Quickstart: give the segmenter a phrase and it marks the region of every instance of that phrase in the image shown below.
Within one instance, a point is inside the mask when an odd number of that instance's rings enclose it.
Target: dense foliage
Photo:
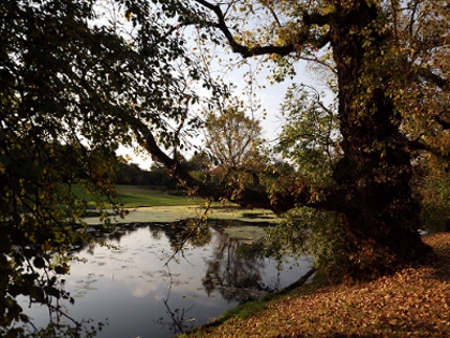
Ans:
[[[27,296],[32,303],[46,304],[52,312],[60,310],[51,299],[67,298],[73,303],[71,296],[64,292],[57,276],[68,273],[71,253],[82,243],[92,240],[84,227],[81,217],[87,206],[86,201],[77,199],[72,187],[81,187],[96,198],[101,209],[103,201],[115,198],[114,188],[110,185],[119,164],[115,152],[120,144],[131,145],[134,133],[151,129],[159,134],[160,140],[167,148],[180,143],[181,134],[171,129],[176,125],[195,126],[199,123],[196,118],[187,117],[186,103],[195,101],[196,95],[185,85],[188,77],[201,81],[201,69],[185,56],[173,17],[175,12],[184,10],[181,2],[154,4],[138,1],[113,1],[106,3],[98,1],[26,1],[7,0],[0,3],[0,183],[0,275],[0,333],[9,336],[23,335],[28,318],[17,302],[19,296]],[[61,336],[80,334],[79,322],[73,331],[62,328]],[[189,66],[189,74],[178,72],[180,65]],[[58,325],[50,325],[48,334],[57,334]]]

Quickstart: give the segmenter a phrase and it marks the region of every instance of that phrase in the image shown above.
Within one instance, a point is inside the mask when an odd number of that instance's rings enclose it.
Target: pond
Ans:
[[[258,298],[268,292],[275,292],[292,283],[309,270],[312,261],[305,259],[294,261],[288,259],[279,267],[276,261],[269,259],[244,259],[235,251],[242,239],[230,236],[223,227],[212,224],[208,229],[204,241],[188,242],[181,253],[177,255],[166,265],[177,246],[177,235],[182,230],[167,223],[136,223],[121,225],[121,230],[108,236],[106,242],[115,248],[97,245],[81,249],[75,256],[80,260],[72,263],[70,275],[65,276],[65,288],[75,300],[74,304],[59,302],[63,312],[76,320],[91,319],[95,322],[108,323],[96,337],[120,338],[149,337],[170,337],[199,325],[209,322],[237,304]],[[54,321],[65,320],[48,311],[47,307],[35,307],[27,308],[27,302],[23,301],[24,309],[33,319],[35,324],[47,326],[50,315]],[[249,226],[239,229],[256,234],[262,233],[262,227]]]

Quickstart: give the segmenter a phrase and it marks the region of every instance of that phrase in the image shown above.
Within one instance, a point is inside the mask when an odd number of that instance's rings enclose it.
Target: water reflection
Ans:
[[[193,323],[195,320],[195,318],[190,318],[186,316],[189,312],[196,304],[192,304],[189,308],[176,308],[172,310],[169,303],[173,282],[172,278],[168,290],[167,297],[162,300],[166,309],[166,313],[169,317],[168,321],[164,316],[155,321],[155,322],[160,324],[163,329],[165,328],[175,334],[178,334],[184,332],[193,328]]]
[[[239,239],[229,237],[225,232],[223,228],[214,228],[215,235],[210,243],[213,255],[206,260],[206,274],[203,280],[203,285],[208,296],[215,290],[219,290],[224,300],[232,301],[233,300],[241,302],[257,298],[262,295],[262,291],[276,291],[274,290],[265,290],[263,282],[262,273],[266,264],[263,259],[246,259],[236,252],[240,243]]]
[[[307,271],[310,265],[309,261],[301,261],[299,266],[289,271],[278,271],[275,263],[265,259],[247,260],[235,253],[240,240],[227,236],[222,227],[212,227],[204,228],[203,240],[189,243],[168,267],[164,266],[185,234],[187,228],[187,224],[128,224],[109,234],[98,234],[106,243],[116,247],[112,249],[94,244],[80,246],[77,258],[88,262],[74,262],[70,274],[66,279],[65,288],[75,299],[75,305],[63,304],[65,313],[77,319],[92,319],[97,322],[103,322],[107,319],[108,325],[99,333],[98,337],[122,338],[131,337],[168,337],[197,325],[203,324],[218,316],[225,310],[245,301],[290,284]],[[39,325],[45,326],[48,321],[45,308],[30,308],[30,314]]]

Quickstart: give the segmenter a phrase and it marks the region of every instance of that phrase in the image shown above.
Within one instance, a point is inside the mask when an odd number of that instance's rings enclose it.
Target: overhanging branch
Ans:
[[[144,122],[137,118],[132,121],[131,127],[140,146],[149,152],[156,161],[161,163],[168,169],[171,174],[177,178],[184,187],[191,189],[205,197],[214,197],[214,194],[211,192],[207,194],[208,189],[190,175],[187,171],[182,168],[182,164],[176,159],[170,157],[165,153],[161,149],[157,144],[153,134]]]
[[[444,155],[439,149],[435,149],[421,142],[420,143],[420,139],[415,139],[417,140],[412,140],[408,142],[408,145],[411,150],[419,151],[423,151],[432,154],[437,157],[442,159],[448,161],[450,160],[450,156],[444,153]]]
[[[311,41],[308,28],[301,31],[294,42],[278,46],[273,45],[249,47],[241,44],[235,40],[225,21],[225,16],[219,5],[215,5],[205,0],[194,0],[199,4],[212,11],[217,16],[217,23],[203,23],[207,26],[219,29],[225,36],[233,51],[240,54],[245,58],[254,56],[272,54],[276,54],[281,56],[285,56],[293,52],[300,46],[309,43],[318,48],[325,46],[329,41],[330,37],[327,33]],[[323,26],[326,20],[330,20],[330,18],[323,16],[314,16],[312,15],[307,17],[311,23]]]
[[[434,84],[442,89],[446,90],[450,90],[450,83],[449,79],[434,73],[431,69],[422,67],[421,67],[417,69],[417,73],[421,78]]]
[[[433,119],[434,120],[445,130],[449,130],[450,128],[450,121],[444,119],[440,116],[434,116]]]
[[[343,194],[336,189],[325,189],[312,191],[308,184],[300,182],[295,185],[281,191],[273,193],[269,193],[266,187],[260,184],[255,184],[254,188],[244,188],[230,184],[224,180],[221,184],[215,184],[208,182],[201,182],[192,177],[184,167],[182,163],[166,155],[157,144],[153,134],[146,124],[136,117],[131,124],[134,133],[140,146],[147,150],[155,160],[163,164],[175,178],[177,178],[183,186],[192,190],[197,194],[202,197],[215,200],[226,199],[244,207],[269,209],[279,214],[299,206],[305,206],[323,210],[336,211],[343,211],[352,207],[346,202]],[[313,197],[319,194],[322,195],[320,199]]]

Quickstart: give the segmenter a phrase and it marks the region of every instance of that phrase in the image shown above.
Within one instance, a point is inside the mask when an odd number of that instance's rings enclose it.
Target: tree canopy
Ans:
[[[70,253],[82,243],[92,240],[81,218],[87,206],[86,202],[77,198],[74,187],[81,187],[94,196],[100,209],[106,199],[111,202],[116,196],[112,183],[114,171],[119,165],[115,152],[120,144],[132,144],[134,136],[141,138],[142,131],[146,132],[145,141],[148,146],[155,146],[157,142],[167,149],[180,144],[181,133],[199,124],[198,118],[187,115],[188,102],[195,102],[197,96],[186,84],[188,78],[206,86],[210,85],[201,68],[191,61],[183,49],[183,38],[178,34],[179,27],[174,19],[175,11],[180,15],[187,10],[182,2],[167,2],[113,1],[106,3],[98,1],[17,1],[13,0],[0,3],[0,103],[0,206],[1,247],[0,266],[2,277],[0,284],[0,331],[11,336],[24,334],[23,329],[17,322],[29,323],[16,299],[20,294],[29,297],[31,303],[36,302],[51,306],[50,298],[70,298],[69,294],[63,292],[57,276],[69,272]]]
[[[0,182],[1,272],[4,277],[0,283],[0,327],[18,336],[22,329],[13,323],[28,320],[16,300],[17,295],[27,295],[32,302],[48,303],[49,296],[71,298],[60,290],[56,276],[69,272],[68,257],[77,242],[90,240],[81,218],[86,206],[73,192],[72,185],[79,185],[98,198],[99,203],[116,195],[110,178],[118,164],[115,152],[119,145],[138,145],[164,166],[183,186],[208,199],[227,199],[244,206],[269,208],[280,214],[301,207],[309,207],[327,220],[324,232],[337,243],[343,259],[340,263],[348,277],[363,278],[391,272],[404,264],[420,261],[430,251],[419,236],[421,206],[411,186],[418,162],[430,155],[438,163],[448,160],[450,119],[447,109],[449,98],[449,5],[446,1],[423,0],[396,1],[348,0],[283,1],[258,0],[224,1],[207,0],[143,1],[8,0],[0,3]],[[278,149],[287,163],[276,163],[266,156],[254,156],[257,166],[246,165],[241,179],[210,180],[207,175],[194,175],[181,154],[189,145],[188,137],[204,126],[206,121],[198,112],[218,110],[214,116],[225,114],[222,103],[229,98],[229,87],[212,76],[208,54],[195,52],[195,43],[201,46],[212,44],[246,58],[257,58],[273,67],[273,81],[281,81],[288,76],[295,78],[294,66],[300,59],[309,62],[325,76],[337,100],[329,107],[313,89],[299,84],[290,90],[282,107],[289,123],[283,130]],[[240,110],[237,104],[227,113]],[[438,171],[443,182],[446,178],[445,173]]]

